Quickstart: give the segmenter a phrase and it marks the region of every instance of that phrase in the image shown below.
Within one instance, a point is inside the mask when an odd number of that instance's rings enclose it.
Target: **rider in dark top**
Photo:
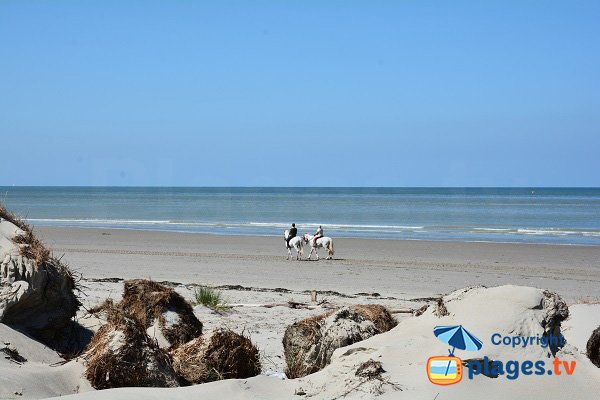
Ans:
[[[286,242],[287,247],[290,248],[289,243],[292,238],[296,237],[297,233],[297,228],[295,227],[295,223],[292,223],[292,227],[289,231],[289,234],[287,239]]]

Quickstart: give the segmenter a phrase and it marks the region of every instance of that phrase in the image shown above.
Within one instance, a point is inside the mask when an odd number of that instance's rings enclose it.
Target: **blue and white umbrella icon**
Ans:
[[[456,326],[438,326],[434,327],[434,335],[443,342],[453,347],[452,351],[450,352],[452,356],[456,348],[469,351],[476,351],[482,348],[482,342],[476,337],[460,325]]]
[[[454,350],[458,348],[458,349],[470,351],[476,351],[482,348],[483,343],[476,337],[460,325],[456,326],[436,326],[433,330],[435,336],[443,342],[453,347],[450,352],[450,356],[454,356]],[[446,370],[446,374],[448,373],[448,369],[450,365],[450,361]]]

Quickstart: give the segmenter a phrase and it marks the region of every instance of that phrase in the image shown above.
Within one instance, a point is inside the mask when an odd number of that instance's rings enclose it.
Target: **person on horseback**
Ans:
[[[323,230],[321,225],[320,224],[313,238],[314,245],[316,246],[317,240],[318,239],[324,236],[323,234]]]
[[[297,228],[295,227],[295,223],[292,223],[292,227],[289,231],[289,234],[286,240],[286,245],[288,249],[290,247],[289,243],[291,239],[297,236]]]

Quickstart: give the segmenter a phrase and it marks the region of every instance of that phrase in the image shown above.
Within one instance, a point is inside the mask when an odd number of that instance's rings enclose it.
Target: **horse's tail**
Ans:
[[[329,256],[333,257],[334,253],[333,239],[329,239],[331,240],[328,243],[328,250]]]

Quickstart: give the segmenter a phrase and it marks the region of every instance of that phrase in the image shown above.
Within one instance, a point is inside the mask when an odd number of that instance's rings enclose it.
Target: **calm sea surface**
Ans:
[[[335,237],[355,237],[430,240],[483,241],[574,244],[600,245],[600,188],[292,188],[158,188],[123,187],[0,187],[0,198],[10,209],[27,218],[35,226],[95,227],[194,232],[233,235],[278,235],[294,221],[301,233],[314,231],[317,224],[322,224],[326,234]]]

